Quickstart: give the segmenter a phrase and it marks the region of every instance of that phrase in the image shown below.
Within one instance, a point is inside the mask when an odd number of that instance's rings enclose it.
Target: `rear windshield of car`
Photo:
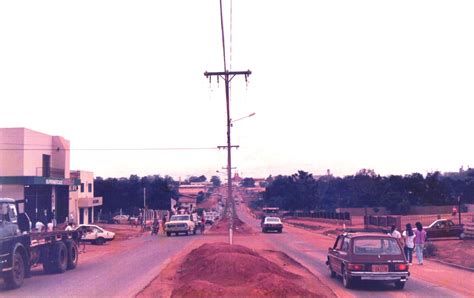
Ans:
[[[171,219],[171,221],[185,221],[190,219],[190,217],[188,216],[172,216]]]
[[[402,253],[396,239],[388,238],[363,238],[359,239],[354,239],[354,253],[362,255],[398,255]]]
[[[278,218],[266,218],[266,220],[267,222],[280,223],[280,219]]]

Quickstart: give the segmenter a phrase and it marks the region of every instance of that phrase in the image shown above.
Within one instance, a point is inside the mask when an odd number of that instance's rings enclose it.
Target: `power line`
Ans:
[[[63,148],[55,147],[57,148],[50,147],[52,148],[0,148],[1,151],[24,151],[45,150],[68,151],[173,151],[196,150],[218,150],[218,147],[162,147],[152,148],[154,147],[148,148]],[[22,145],[21,143],[17,145]]]

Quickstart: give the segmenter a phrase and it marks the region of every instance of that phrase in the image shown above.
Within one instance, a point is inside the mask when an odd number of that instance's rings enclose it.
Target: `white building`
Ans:
[[[103,197],[94,197],[94,176],[93,172],[83,171],[71,171],[70,176],[80,180],[80,185],[74,189],[70,191],[69,210],[70,210],[69,217],[71,219],[76,223],[81,224],[89,224],[94,222],[95,207],[102,205],[103,201]]]
[[[26,212],[32,221],[42,220],[55,218],[58,223],[64,223],[73,212],[73,216],[80,216],[80,208],[92,208],[102,203],[102,198],[93,198],[93,176],[89,171],[84,173],[84,182],[80,181],[82,175],[75,175],[71,178],[70,167],[70,142],[62,137],[49,135],[24,128],[0,128],[0,177],[0,197],[12,198],[17,201],[19,212]],[[80,200],[71,195],[76,189],[80,189],[81,182],[88,191],[91,182],[91,192],[87,192]],[[89,218],[89,209],[82,211]]]

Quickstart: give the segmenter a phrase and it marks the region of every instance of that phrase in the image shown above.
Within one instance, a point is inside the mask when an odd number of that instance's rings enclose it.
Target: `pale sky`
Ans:
[[[233,144],[242,146],[233,153],[233,164],[243,176],[264,177],[269,175],[288,174],[303,170],[322,175],[328,168],[336,175],[353,174],[361,168],[370,168],[383,175],[433,171],[457,171],[461,165],[474,167],[474,139],[471,134],[474,92],[474,1],[301,1],[237,0],[232,2],[232,70],[252,70],[247,87],[243,77],[235,77],[232,84],[231,118],[237,119],[254,112],[255,116],[235,123],[232,132]],[[204,71],[223,71],[219,0],[147,1],[0,1],[0,127],[24,127],[69,139],[72,149],[97,148],[142,148],[215,147],[226,143],[225,98],[223,81],[210,83],[203,75]],[[71,150],[71,168],[94,171],[96,176],[111,177],[156,174],[185,178],[189,175],[212,175],[226,165],[226,151],[209,150],[157,151],[87,151]],[[227,51],[230,59],[230,0],[223,0]]]

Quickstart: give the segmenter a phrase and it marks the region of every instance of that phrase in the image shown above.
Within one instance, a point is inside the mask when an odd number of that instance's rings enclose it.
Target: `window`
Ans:
[[[84,192],[84,183],[81,183],[81,192]]]
[[[447,221],[448,228],[449,227],[453,227],[454,225],[455,224],[451,221]]]
[[[343,240],[341,250],[345,251],[349,251],[350,243],[350,239],[348,238],[344,238],[344,242]]]
[[[92,184],[90,183],[88,183],[88,192],[90,192],[91,194],[92,190]]]
[[[396,239],[390,238],[362,238],[360,239],[355,239],[354,244],[354,253],[361,255],[397,255],[401,254],[401,250],[398,243]]]

